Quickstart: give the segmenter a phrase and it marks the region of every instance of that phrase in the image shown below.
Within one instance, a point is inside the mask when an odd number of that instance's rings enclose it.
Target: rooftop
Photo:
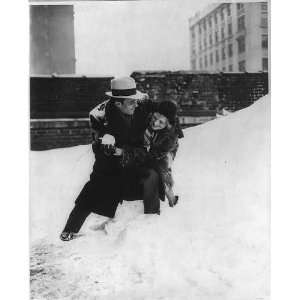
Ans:
[[[213,3],[208,5],[202,10],[197,12],[193,17],[189,18],[189,25],[191,26],[195,25],[198,21],[210,13],[218,7],[222,5],[224,3]]]

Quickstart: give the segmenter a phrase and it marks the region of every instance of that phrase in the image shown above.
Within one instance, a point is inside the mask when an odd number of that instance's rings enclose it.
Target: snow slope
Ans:
[[[33,299],[152,299],[171,299],[256,300],[268,299],[269,291],[269,189],[270,100],[269,96],[265,96],[250,107],[222,118],[186,130],[173,169],[176,182],[176,191],[180,196],[179,204],[173,209],[162,203],[161,216],[144,216],[142,201],[126,202],[119,206],[115,222],[106,226],[105,230],[96,227],[106,221],[104,217],[91,214],[81,231],[83,236],[70,242],[62,242],[57,238],[73,205],[74,199],[88,178],[93,164],[93,156],[90,146],[83,146],[31,153],[31,197],[30,201],[31,223],[31,290]]]

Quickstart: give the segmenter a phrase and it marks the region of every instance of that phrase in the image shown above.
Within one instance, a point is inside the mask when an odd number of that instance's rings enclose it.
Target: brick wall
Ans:
[[[234,111],[244,108],[250,105],[259,98],[268,93],[268,73],[218,73],[182,72],[134,72],[132,75],[135,79],[140,90],[149,94],[152,99],[156,100],[163,99],[176,101],[181,109],[185,113],[193,107],[193,110],[204,111],[215,110],[219,107],[228,109]]]
[[[107,77],[100,78],[72,77],[31,77],[30,82],[30,104],[31,126],[31,150],[42,150],[91,143],[91,136],[87,117],[89,111],[101,101],[107,99],[105,92],[109,90],[111,78]],[[207,74],[196,72],[135,72],[131,75],[137,80],[138,89],[148,93],[153,100],[172,100],[177,102],[179,107],[179,114],[183,127],[199,124],[214,118],[218,109],[225,108],[234,111],[251,105],[255,100],[268,93],[268,73],[229,73]]]
[[[51,120],[45,119],[43,120],[31,120],[30,124],[31,132],[31,150],[44,150],[56,148],[67,147],[91,143],[91,134],[89,126],[89,119],[66,120],[68,119],[62,120],[53,119]]]
[[[99,101],[106,98],[105,94],[110,88],[111,77],[89,77],[55,77],[46,76],[42,77],[30,77],[30,116],[35,119],[54,118],[86,118],[89,111],[99,103]]]
[[[226,74],[215,74],[215,84],[218,89],[218,105],[227,108],[232,111],[240,110],[241,109],[247,107],[255,102],[256,100],[265,95],[269,93],[268,73],[230,73]]]

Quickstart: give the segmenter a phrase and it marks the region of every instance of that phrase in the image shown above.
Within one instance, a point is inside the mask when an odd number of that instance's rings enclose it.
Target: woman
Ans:
[[[149,125],[145,131],[143,136],[144,142],[144,151],[140,156],[137,152],[133,153],[126,149],[122,150],[122,162],[123,166],[129,165],[131,163],[135,160],[136,165],[142,164],[144,168],[150,168],[155,170],[159,173],[163,186],[164,192],[168,199],[170,207],[173,207],[178,202],[178,196],[175,196],[173,190],[174,181],[172,176],[171,165],[175,157],[178,147],[178,139],[183,137],[182,131],[178,122],[176,105],[172,102],[168,101],[162,101],[156,110],[149,118]]]

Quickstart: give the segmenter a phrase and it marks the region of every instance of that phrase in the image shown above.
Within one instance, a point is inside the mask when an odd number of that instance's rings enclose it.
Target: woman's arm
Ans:
[[[176,151],[178,147],[178,139],[177,135],[170,134],[166,134],[158,138],[153,144],[150,148],[149,152],[148,153],[148,159],[153,160],[159,160],[164,158],[167,157],[168,153]]]

